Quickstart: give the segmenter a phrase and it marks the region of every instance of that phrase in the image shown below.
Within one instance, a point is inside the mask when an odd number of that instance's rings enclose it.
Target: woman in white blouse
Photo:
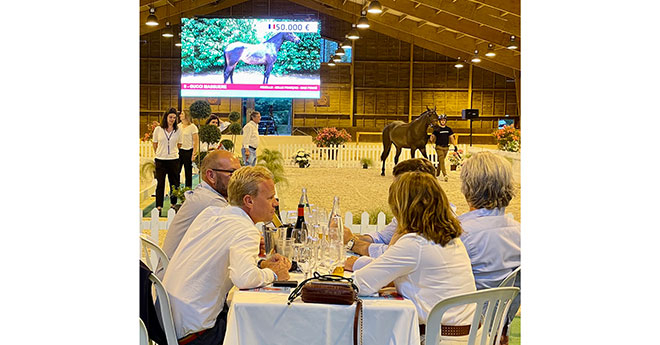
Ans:
[[[155,159],[155,173],[157,181],[156,194],[156,206],[160,211],[163,207],[164,199],[165,182],[166,174],[170,185],[170,191],[172,190],[172,186],[179,188],[180,183],[179,178],[180,173],[179,160],[179,148],[181,145],[181,132],[177,126],[177,110],[171,107],[164,115],[160,125],[154,129],[152,142],[156,154]],[[172,196],[170,192],[170,199],[171,205],[175,205],[177,200],[176,196]]]
[[[179,155],[180,167],[185,168],[185,186],[191,188],[192,188],[192,162],[194,158],[199,150],[198,129],[196,125],[192,123],[192,118],[182,110],[180,114],[181,124],[181,136],[182,145],[179,151]]]
[[[353,274],[354,280],[358,286],[360,295],[372,295],[392,281],[399,294],[413,302],[417,309],[420,325],[425,325],[430,311],[437,302],[452,296],[476,291],[474,279],[468,254],[460,238],[462,231],[460,224],[452,213],[447,197],[436,178],[425,172],[407,172],[398,177],[390,187],[388,202],[398,222],[398,226],[387,250],[380,256]],[[468,334],[475,308],[474,304],[452,308],[444,314],[442,321],[443,329],[454,333]],[[441,344],[463,343],[467,341],[467,336],[441,336]],[[466,333],[464,327],[456,327],[468,325]]]

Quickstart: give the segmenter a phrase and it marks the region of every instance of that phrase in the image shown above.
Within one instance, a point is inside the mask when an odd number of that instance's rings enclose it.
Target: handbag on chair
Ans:
[[[306,303],[336,304],[347,305],[351,305],[357,301],[354,319],[353,332],[353,345],[362,344],[362,328],[363,324],[362,309],[362,300],[356,296],[359,291],[358,287],[354,284],[352,278],[347,278],[336,275],[321,275],[317,272],[314,272],[314,276],[301,282],[289,295],[287,304],[289,305],[299,296],[301,296],[302,301]],[[359,344],[358,341],[358,317],[359,319]]]

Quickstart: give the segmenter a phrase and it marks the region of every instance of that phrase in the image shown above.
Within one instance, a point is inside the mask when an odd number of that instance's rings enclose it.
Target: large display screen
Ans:
[[[261,97],[284,98],[320,98],[320,22],[286,19],[190,18],[182,18],[181,46],[181,97]]]

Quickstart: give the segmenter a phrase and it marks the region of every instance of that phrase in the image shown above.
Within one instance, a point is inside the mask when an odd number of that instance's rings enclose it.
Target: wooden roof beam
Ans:
[[[471,0],[471,1],[481,5],[485,5],[493,8],[510,13],[519,17],[521,16],[520,3],[522,2],[519,0]]]
[[[479,24],[469,20],[464,20],[451,14],[439,10],[435,12],[429,7],[425,5],[415,8],[411,2],[404,1],[382,0],[381,4],[395,11],[401,12],[423,20],[429,23],[439,25],[463,33],[468,36],[488,41],[496,45],[505,46],[509,43],[510,35],[498,30],[493,29],[489,27],[480,27]]]
[[[520,24],[520,16],[508,15],[505,17],[500,17],[500,10],[488,6],[477,9],[478,3],[467,0],[454,0],[453,2],[448,0],[415,0],[434,9],[450,13],[457,16],[462,17],[477,23],[480,23],[497,30],[520,37],[521,33]]]
[[[398,39],[452,58],[462,57],[466,58],[474,54],[474,49],[468,51],[463,51],[446,46],[437,42],[428,40],[432,35],[421,36],[413,35],[410,30],[393,25],[389,25],[372,19],[370,30]],[[289,0],[289,1],[326,14],[350,23],[355,19],[355,14],[347,9],[340,9],[336,7],[329,8],[314,0]],[[521,72],[512,67],[501,64],[490,59],[482,59],[482,62],[474,66],[511,78]],[[336,1],[322,1],[323,4],[334,3]],[[435,28],[426,26],[430,30],[435,31]]]

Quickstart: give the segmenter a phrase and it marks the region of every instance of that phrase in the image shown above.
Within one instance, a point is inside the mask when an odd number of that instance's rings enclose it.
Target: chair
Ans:
[[[140,321],[140,345],[151,345],[146,327],[141,318]]]
[[[516,285],[518,282],[517,286],[519,287],[520,275],[521,270],[521,266],[520,266],[514,270],[500,283],[498,287],[512,287]]]
[[[158,312],[159,312],[161,324],[167,340],[167,345],[178,345],[170,304],[169,297],[161,281],[151,272],[149,279],[153,284],[156,291],[157,297],[156,307]],[[164,343],[159,345],[165,345]]]
[[[142,245],[142,249],[145,253],[145,263],[151,270],[155,272],[159,261],[162,263],[163,273],[167,268],[169,261],[168,257],[160,247],[155,243],[151,240],[145,236],[140,236],[141,243]],[[155,253],[158,260],[152,259],[149,250],[151,250]]]
[[[426,326],[426,345],[435,345],[439,343],[440,339],[440,334],[441,320],[444,313],[451,308],[457,306],[476,303],[475,313],[472,322],[467,345],[477,345],[476,337],[481,321],[481,338],[480,345],[486,345],[499,344],[501,332],[503,325],[504,316],[508,310],[511,302],[521,289],[514,287],[499,288],[487,289],[451,297],[438,302],[430,311]]]

